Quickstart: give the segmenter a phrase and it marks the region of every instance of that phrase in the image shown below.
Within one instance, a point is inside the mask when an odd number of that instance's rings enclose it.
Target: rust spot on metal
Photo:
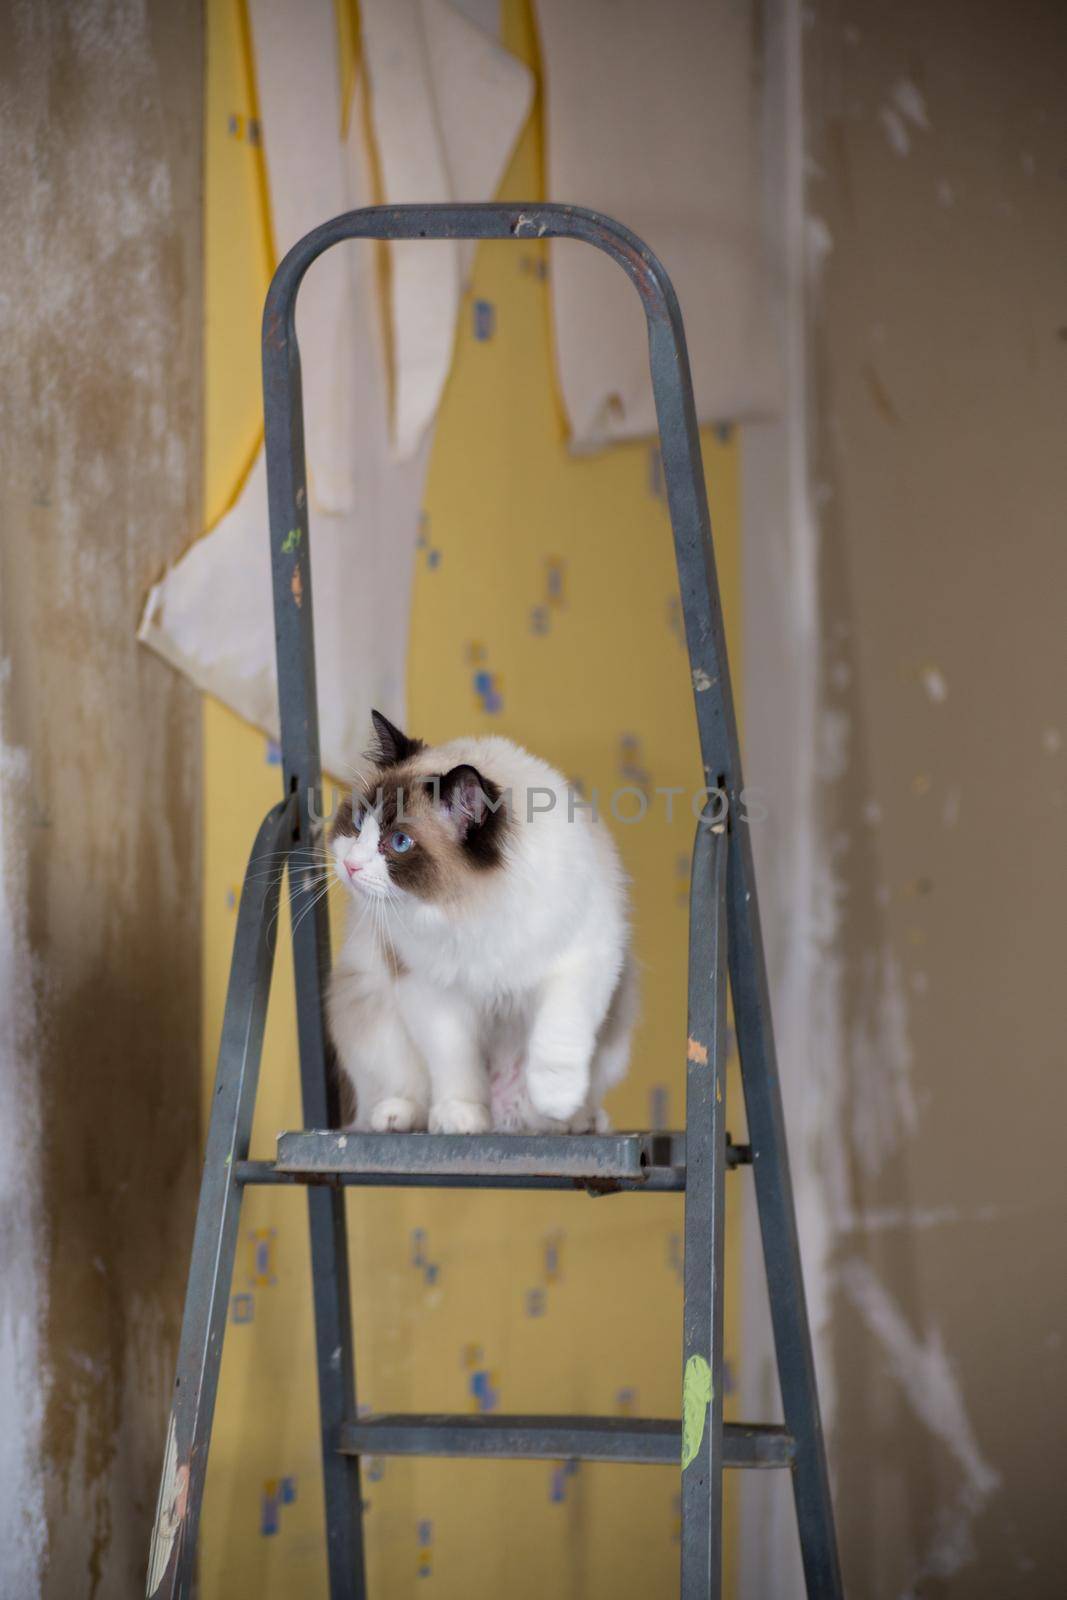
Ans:
[[[640,252],[628,244],[621,241],[608,230],[600,228],[601,235],[609,243],[613,250],[621,253],[629,264],[633,281],[643,302],[647,303],[658,298],[659,292],[659,285],[650,264]]]
[[[176,1477],[173,1504],[171,1515],[174,1525],[180,1525],[184,1519],[187,1511],[190,1479],[190,1468],[187,1462],[179,1467]]]
[[[280,350],[284,347],[285,341],[282,317],[276,312],[271,314],[267,326],[266,341],[273,350]]]
[[[634,281],[643,302],[648,303],[659,298],[659,285],[649,264],[637,251],[629,251],[628,255],[634,267]]]
[[[302,607],[303,593],[303,587],[301,569],[298,562],[294,567],[290,584],[292,596],[297,608]]]
[[[608,1178],[585,1177],[572,1179],[575,1189],[583,1190],[592,1197],[596,1197],[621,1192],[622,1184],[618,1179]]]
[[[690,1036],[687,1045],[687,1057],[690,1063],[706,1065],[708,1060],[708,1051],[706,1046]]]

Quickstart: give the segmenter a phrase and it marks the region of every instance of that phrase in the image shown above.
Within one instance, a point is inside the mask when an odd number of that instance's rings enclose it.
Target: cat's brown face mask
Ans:
[[[374,764],[365,781],[340,806],[329,832],[329,843],[339,877],[359,897],[387,899],[402,893],[427,901],[457,902],[488,873],[502,865],[508,824],[506,800],[496,785],[470,765],[459,765],[444,773],[432,771],[432,754],[421,741],[410,739],[376,711],[372,714],[378,745],[368,758]]]

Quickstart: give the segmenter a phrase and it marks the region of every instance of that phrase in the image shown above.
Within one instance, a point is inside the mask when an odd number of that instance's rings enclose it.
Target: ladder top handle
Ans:
[[[378,206],[343,213],[312,230],[295,243],[276,268],[265,302],[263,322],[264,376],[268,383],[276,360],[284,361],[293,339],[296,295],[307,268],[326,250],[347,239],[411,240],[416,239],[455,240],[571,238],[590,244],[615,259],[635,284],[651,330],[668,333],[684,376],[689,377],[684,330],[676,294],[662,263],[642,240],[622,224],[590,209],[571,205],[486,203]]]
[[[723,779],[739,794],[742,785],[740,757],[717,583],[699,434],[683,321],[675,291],[661,262],[641,239],[620,223],[590,209],[570,205],[489,203],[381,206],[346,212],[320,225],[294,244],[276,269],[265,301],[262,338],[265,435],[278,660],[296,651],[301,681],[281,696],[287,783],[318,784],[319,761],[310,599],[303,601],[310,574],[306,542],[297,566],[294,552],[307,538],[307,505],[299,349],[295,321],[296,293],[309,266],[329,248],[347,239],[448,240],[571,238],[600,249],[620,265],[638,290],[647,324],[651,378],[688,641],[703,762],[713,784]]]

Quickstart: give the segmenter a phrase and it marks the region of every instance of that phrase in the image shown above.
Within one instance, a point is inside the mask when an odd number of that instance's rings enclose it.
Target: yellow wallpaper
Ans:
[[[411,635],[409,725],[424,738],[495,730],[527,743],[589,789],[699,784],[700,771],[666,507],[655,448],[643,442],[581,460],[568,456],[553,380],[546,248],[534,242],[481,247],[438,427],[426,495]],[[360,1401],[377,1409],[679,1413],[681,1336],[679,1198],[363,1191],[349,1197]],[[678,1561],[678,1474],[671,1468],[386,1460],[364,1464],[371,1595],[554,1595],[573,1600],[676,1592]],[[201,1592],[205,1600],[326,1593],[305,1207],[301,1191],[249,1191],[243,1215],[203,1519]],[[272,253],[245,24],[239,0],[209,0],[206,220],[207,518],[227,506],[259,440],[258,321]],[[694,823],[686,810],[669,823],[661,799],[639,826],[613,825],[632,879],[637,950],[644,969],[643,1014],[630,1078],[609,1105],[617,1126],[676,1125],[683,1116],[687,875]],[[214,702],[205,712],[205,1107],[210,1093],[241,876],[257,823],[280,792],[276,753],[264,738]],[[253,1147],[270,1156],[277,1131],[300,1124],[292,984],[282,930]],[[738,616],[737,465],[733,445],[704,438],[728,625]],[[534,199],[543,191],[537,111],[501,188],[502,198]],[[525,0],[505,0],[505,42],[536,66],[536,46]],[[739,1289],[737,1215],[728,1235],[728,1289]],[[738,1305],[728,1299],[727,1361],[735,1359]],[[346,7],[339,37],[342,54],[353,37]],[[728,1479],[727,1550],[733,1521]]]

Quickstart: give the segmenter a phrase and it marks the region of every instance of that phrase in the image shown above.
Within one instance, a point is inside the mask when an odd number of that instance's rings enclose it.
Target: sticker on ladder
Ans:
[[[706,1359],[699,1355],[693,1355],[686,1362],[683,1387],[682,1445],[681,1466],[683,1473],[699,1454],[703,1440],[709,1407],[713,1396],[713,1387],[710,1367]]]

